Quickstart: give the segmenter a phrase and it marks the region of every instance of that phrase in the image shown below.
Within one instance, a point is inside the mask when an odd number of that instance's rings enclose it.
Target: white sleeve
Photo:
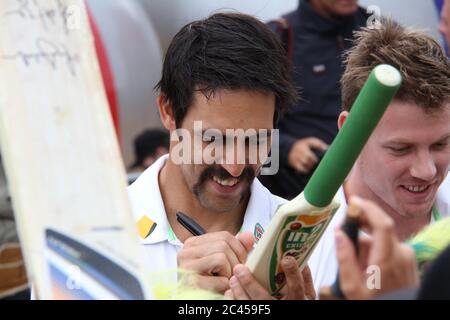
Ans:
[[[311,271],[314,287],[318,296],[321,287],[332,285],[335,281],[338,271],[338,264],[336,256],[335,243],[335,237],[334,230],[344,222],[347,207],[344,202],[335,214],[321,238],[308,262]]]

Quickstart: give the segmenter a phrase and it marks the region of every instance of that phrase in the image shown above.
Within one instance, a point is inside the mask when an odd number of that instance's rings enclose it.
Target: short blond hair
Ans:
[[[422,107],[428,112],[441,109],[450,99],[450,62],[438,42],[424,32],[409,30],[391,20],[385,20],[377,27],[372,29],[364,28],[355,34],[356,45],[346,53],[346,69],[341,79],[342,91],[342,103],[343,109],[349,111],[371,70],[378,64],[389,64],[399,69],[403,78],[403,83],[394,99],[406,102],[411,102]]]

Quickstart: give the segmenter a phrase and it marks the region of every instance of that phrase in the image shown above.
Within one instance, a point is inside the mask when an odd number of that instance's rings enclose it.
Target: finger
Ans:
[[[315,153],[310,150],[312,149],[307,149],[302,158],[304,164],[309,168],[311,168],[319,162],[319,158],[315,155]]]
[[[308,169],[305,165],[302,159],[303,158],[298,157],[296,158],[295,159],[293,165],[294,169],[302,173],[308,173]]]
[[[361,270],[365,270],[368,266],[368,261],[372,246],[372,241],[373,243],[372,237],[367,236],[363,236],[358,239],[358,259]]]
[[[360,228],[366,232],[358,235],[358,248],[357,259],[361,270],[365,270],[368,266],[367,262],[369,257],[369,253],[370,253],[373,240],[372,241],[372,236],[367,233],[368,232],[367,228]],[[341,228],[336,228],[335,231],[340,229]]]
[[[354,205],[361,209],[359,221],[361,226],[371,234],[373,235],[374,229],[383,229],[384,227],[392,222],[392,219],[377,205],[373,202],[356,196],[351,196],[349,203]]]
[[[302,164],[299,162],[294,162],[296,163],[291,166],[297,171],[304,173],[306,169],[307,168],[304,168]]]
[[[228,278],[224,277],[216,276],[210,276],[196,275],[192,277],[193,278],[189,281],[189,285],[194,286],[192,287],[204,289],[210,291],[216,292],[220,294],[224,294],[229,288],[230,290],[229,282]]]
[[[309,173],[313,168],[319,160],[312,152],[308,151],[307,151],[297,160],[298,162],[297,166],[299,171],[303,173]]]
[[[302,275],[304,283],[305,293],[306,298],[310,300],[315,300],[316,298],[316,293],[314,288],[314,284],[312,279],[312,275],[310,269],[308,265],[306,265],[302,271]]]
[[[296,165],[295,169],[299,172],[305,174],[309,173],[310,169],[305,166],[302,162],[298,162]]]
[[[305,293],[303,277],[298,267],[296,260],[292,257],[286,256],[281,261],[283,269],[286,279],[286,284],[288,291],[286,299],[293,300],[301,300],[305,299]]]
[[[310,147],[316,148],[324,151],[328,149],[329,147],[329,145],[327,144],[322,140],[318,138],[314,137],[309,137],[311,138],[307,138],[307,142]]]
[[[248,252],[250,252],[253,248],[253,244],[254,246],[255,239],[252,233],[250,232],[244,232],[240,234],[237,236],[238,239],[247,251]],[[242,263],[245,263],[245,261],[242,261]]]
[[[335,235],[336,249],[336,254],[339,266],[339,273],[340,287],[347,298],[352,299],[359,297],[363,289],[362,287],[364,282],[361,269],[359,267],[355,251],[353,246],[350,240],[343,231],[337,230]]]
[[[227,259],[231,269],[237,264],[241,263],[235,253],[227,242],[223,240],[219,240],[208,243],[203,243],[198,245],[192,246],[192,245],[184,247],[178,254],[178,259],[186,261],[200,259],[204,257],[211,256],[218,253],[224,253]]]
[[[186,240],[184,244],[185,247],[195,246],[205,244],[210,244],[214,242],[222,242],[223,247],[224,249],[226,244],[230,247],[235,254],[237,258],[241,263],[246,260],[247,256],[247,251],[245,247],[241,243],[241,242],[228,232],[224,231],[219,232],[214,232],[208,233],[204,235],[195,237],[191,237]]]
[[[314,165],[318,162],[319,162],[319,159],[313,151],[307,146],[302,150],[302,153],[298,155],[298,157],[302,162],[303,163],[309,166]]]
[[[246,266],[240,264],[240,265],[235,266],[233,270],[234,276],[239,282],[239,287],[242,288],[250,299],[263,300],[272,299],[272,296],[268,293],[264,287],[259,284],[250,272]],[[236,298],[236,293],[234,290],[233,292]],[[230,285],[231,287],[231,280]]]
[[[365,225],[371,232],[373,239],[373,247],[371,251],[373,262],[379,262],[384,260],[391,256],[392,250],[397,242],[397,239],[395,233],[394,221],[384,211],[371,201],[365,200],[358,197],[351,197],[350,202],[362,209],[361,216],[361,224]]]
[[[188,260],[180,260],[179,268],[187,270],[191,270],[201,275],[206,275],[211,276],[215,275],[227,277],[228,280],[232,274],[232,267],[229,262],[228,257],[223,253],[219,252],[208,256],[203,257],[198,259]]]
[[[250,298],[247,294],[241,283],[239,281],[236,276],[232,276],[229,281],[229,285],[233,294],[234,298],[237,300],[249,300]]]
[[[235,300],[235,299],[232,289],[229,289],[225,291],[224,295],[224,299],[227,300]]]

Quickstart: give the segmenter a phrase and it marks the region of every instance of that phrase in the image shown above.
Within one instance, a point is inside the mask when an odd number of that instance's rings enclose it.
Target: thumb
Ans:
[[[327,150],[329,146],[324,141],[320,139],[315,137],[311,137],[310,139],[309,137],[307,141],[310,147],[319,149],[320,150],[326,151]]]
[[[247,231],[240,234],[239,234],[237,239],[241,242],[247,251],[248,252],[250,252],[252,249],[255,241],[254,237],[252,233]]]

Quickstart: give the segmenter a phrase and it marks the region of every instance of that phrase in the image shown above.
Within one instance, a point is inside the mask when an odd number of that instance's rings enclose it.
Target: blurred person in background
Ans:
[[[450,0],[444,0],[444,1],[441,13],[441,18],[439,26],[439,30],[443,35],[445,39],[447,45],[447,49],[450,44]],[[447,52],[447,54],[450,54],[450,52]]]
[[[280,134],[280,169],[277,175],[261,177],[261,181],[271,192],[284,198],[290,199],[296,196],[302,191],[324,153],[338,132],[337,121],[341,108],[341,97],[339,80],[344,70],[343,57],[344,51],[352,46],[353,32],[366,25],[369,16],[363,8],[358,6],[357,0],[300,0],[297,10],[286,15],[276,21],[270,22],[269,26],[279,34],[288,54],[292,67],[294,83],[300,91],[301,100],[284,115],[279,124]]]
[[[157,160],[161,156],[169,152],[169,134],[166,130],[160,129],[146,129],[135,138],[134,143],[135,162],[129,167],[128,178],[128,183],[130,184],[135,181],[140,174]]]

